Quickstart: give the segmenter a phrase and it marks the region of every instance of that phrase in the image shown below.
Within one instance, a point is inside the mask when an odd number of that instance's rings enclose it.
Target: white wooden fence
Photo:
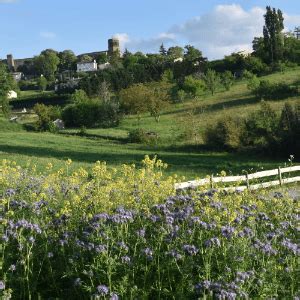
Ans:
[[[243,191],[247,189],[250,190],[255,190],[268,187],[281,185],[285,184],[290,183],[300,182],[300,176],[285,178],[281,175],[285,173],[290,173],[300,171],[300,166],[292,166],[290,167],[280,168],[276,169],[238,176],[216,177],[210,176],[204,179],[202,179],[180,183],[175,184],[175,190],[181,190],[191,188],[195,188],[201,186],[206,186],[212,189],[214,188],[225,191]],[[271,181],[260,183],[251,184],[250,181],[256,179],[267,177],[271,176],[275,176],[279,179]],[[244,183],[245,185],[232,186],[228,187],[218,187],[217,184],[224,183],[234,183],[235,181],[238,185]]]

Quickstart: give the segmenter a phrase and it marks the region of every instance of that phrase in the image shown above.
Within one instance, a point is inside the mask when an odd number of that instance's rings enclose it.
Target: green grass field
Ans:
[[[241,154],[221,152],[213,152],[206,150],[202,143],[201,133],[209,126],[225,115],[232,115],[245,116],[259,109],[261,102],[252,97],[248,90],[244,81],[236,83],[230,91],[226,92],[221,89],[213,96],[206,93],[194,100],[188,100],[183,103],[171,105],[168,110],[164,112],[159,123],[156,123],[153,117],[145,115],[139,124],[134,116],[128,117],[123,120],[119,127],[110,129],[88,129],[84,135],[80,137],[78,129],[67,130],[59,134],[27,132],[18,124],[12,124],[0,118],[0,159],[7,159],[16,161],[19,165],[25,165],[29,160],[41,168],[51,162],[58,167],[69,157],[74,161],[74,166],[83,166],[88,167],[97,160],[105,161],[112,166],[117,166],[123,163],[139,163],[146,154],[156,155],[165,162],[169,164],[168,174],[176,173],[181,176],[191,179],[217,173],[224,170],[228,173],[240,174],[246,171],[255,171],[261,169],[273,168],[287,163],[288,158],[276,160],[260,157],[254,154]],[[145,130],[157,132],[160,138],[158,145],[144,145],[127,143],[128,131],[139,126]],[[294,82],[299,80],[300,68],[286,72],[285,74],[277,73],[266,77],[273,82]],[[300,97],[294,97],[289,99],[277,101],[268,101],[275,110],[280,111],[286,101],[293,103],[300,102]],[[195,134],[188,139],[182,139],[185,129],[198,128]],[[297,153],[291,153],[297,158]],[[24,117],[20,122],[25,123]],[[30,120],[34,119],[31,114]]]

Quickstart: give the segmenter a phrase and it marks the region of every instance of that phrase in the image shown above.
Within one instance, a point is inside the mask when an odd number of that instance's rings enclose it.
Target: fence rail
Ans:
[[[255,173],[238,176],[216,177],[210,176],[204,179],[202,179],[180,183],[175,184],[175,190],[181,190],[191,188],[195,188],[201,186],[210,186],[210,188],[217,188],[216,184],[221,183],[233,183],[235,182],[240,183],[244,183],[246,185],[225,187],[219,188],[220,190],[229,191],[243,191],[247,189],[250,190],[256,190],[262,188],[270,187],[275,186],[291,183],[300,182],[300,176],[289,178],[283,178],[282,174],[286,173],[290,173],[300,171],[300,166],[292,166],[283,168],[278,167],[277,169],[270,170],[257,172]],[[271,176],[277,176],[278,179],[276,180],[251,185],[250,180],[258,179]]]

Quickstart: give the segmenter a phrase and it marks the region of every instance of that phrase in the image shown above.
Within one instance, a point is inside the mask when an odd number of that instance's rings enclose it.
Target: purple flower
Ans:
[[[132,261],[131,260],[129,256],[125,256],[121,257],[121,260],[123,264],[128,264]]]
[[[8,242],[9,240],[8,236],[7,235],[3,235],[2,238],[2,239],[4,242]]]
[[[119,298],[119,296],[115,293],[111,293],[110,298],[110,300],[118,300]]]
[[[167,252],[167,255],[169,255],[175,259],[176,260],[180,260],[182,257],[182,255],[175,250],[170,250],[172,251]]]
[[[17,265],[13,264],[9,267],[9,271],[14,272],[16,270],[16,266]]]
[[[235,231],[235,229],[233,227],[229,226],[224,226],[221,228],[221,232],[224,237],[229,239],[230,238],[232,237]]]
[[[253,236],[253,232],[252,229],[251,229],[247,227],[245,227],[242,231],[238,233],[238,236],[241,237],[251,237]]]
[[[215,295],[217,296],[217,299],[224,300],[222,299],[231,300],[235,300],[237,298],[237,294],[235,292],[231,291],[221,290],[219,294]]]
[[[173,224],[174,222],[174,218],[171,216],[166,216],[166,223],[169,224]]]
[[[183,248],[184,252],[188,255],[192,256],[197,254],[199,250],[193,245],[184,245]]]
[[[74,281],[74,286],[79,286],[83,283],[82,282],[80,278],[76,278]]]
[[[277,251],[273,249],[270,243],[263,243],[259,240],[257,240],[259,239],[255,240],[253,245],[255,246],[253,247],[259,250],[265,254],[268,255],[276,255],[277,253]]]
[[[269,218],[266,213],[261,212],[259,213],[258,214],[258,218],[257,216],[256,220],[263,221],[268,221],[269,219]]]
[[[10,197],[16,194],[16,190],[12,189],[8,189],[7,191],[6,189],[5,195],[9,197]]]
[[[61,246],[65,246],[63,245],[67,244],[69,243],[65,240],[61,239],[60,241],[59,239],[59,243]],[[77,243],[78,245],[78,242]]]
[[[128,246],[122,241],[120,242],[118,242],[117,245],[119,246],[120,250],[122,250],[126,252],[129,250]]]
[[[94,215],[93,220],[92,218],[92,222],[105,221],[109,218],[109,215],[106,213],[100,213],[102,214],[98,214]]]
[[[291,251],[296,255],[296,254],[300,254],[300,248],[297,244],[293,243],[288,239],[284,239],[281,244],[282,246]]]
[[[5,288],[5,282],[1,280],[0,283],[0,290],[4,290]]]
[[[146,256],[148,260],[152,260],[153,256],[153,251],[149,248],[144,248],[146,249],[142,250],[142,254],[143,252]]]
[[[107,251],[107,246],[105,245],[99,245],[95,246],[95,250],[97,254],[102,253]]]
[[[47,258],[52,258],[54,256],[52,252],[49,252],[47,256],[49,257]]]
[[[30,236],[28,240],[30,243],[34,244],[35,240],[36,239],[32,236]]]
[[[108,295],[109,291],[109,288],[107,286],[103,285],[99,285],[98,287],[97,285],[97,290],[99,294],[103,296]]]
[[[220,240],[216,237],[214,237],[210,239],[205,241],[204,244],[207,247],[214,247],[212,246],[220,247],[221,245]]]
[[[246,272],[237,272],[235,282],[239,283],[243,283],[248,280],[252,277],[254,276],[254,272],[253,271],[250,271]]]
[[[141,229],[137,231],[136,234],[140,237],[145,237],[145,229]]]

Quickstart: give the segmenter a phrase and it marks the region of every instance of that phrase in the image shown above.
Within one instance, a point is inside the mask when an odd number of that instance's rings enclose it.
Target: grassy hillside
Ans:
[[[23,166],[29,160],[40,166],[44,166],[50,161],[59,166],[64,159],[71,158],[76,165],[81,165],[88,167],[97,160],[107,161],[110,165],[115,166],[124,163],[139,163],[145,154],[156,155],[170,165],[168,172],[185,176],[190,179],[204,176],[211,173],[217,173],[223,170],[236,174],[244,171],[255,170],[262,168],[270,168],[280,165],[284,165],[288,158],[279,160],[271,160],[267,158],[258,157],[254,154],[233,154],[222,152],[211,152],[206,150],[202,143],[201,133],[209,126],[225,115],[245,116],[259,109],[261,102],[252,97],[247,88],[245,80],[236,83],[230,91],[226,92],[221,89],[213,96],[206,93],[194,100],[188,100],[180,104],[172,104],[162,116],[160,122],[156,123],[153,117],[145,115],[139,124],[134,116],[124,119],[119,127],[111,129],[90,129],[82,136],[78,135],[79,130],[68,130],[60,134],[26,132],[18,125],[0,119],[0,159],[5,158],[16,161]],[[159,145],[143,145],[127,143],[128,132],[139,126],[148,131],[158,132],[160,139]],[[265,77],[271,82],[287,82],[292,83],[300,79],[300,68],[288,71],[284,74],[278,73]],[[293,103],[300,102],[300,97],[293,98],[277,101],[267,101],[279,112],[286,101]],[[187,139],[182,138],[184,133],[189,132],[194,128],[198,129]],[[295,155],[297,160],[297,153],[290,153]]]

